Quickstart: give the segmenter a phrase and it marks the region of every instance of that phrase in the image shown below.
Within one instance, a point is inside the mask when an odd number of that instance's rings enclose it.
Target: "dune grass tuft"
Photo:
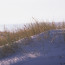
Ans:
[[[48,23],[50,22],[37,22],[37,21],[34,23],[32,23],[28,25],[24,25],[24,28],[23,29],[19,28],[21,29],[17,29],[16,33],[15,31],[11,32],[6,30],[3,31],[5,32],[0,32],[0,46],[13,43],[15,41],[19,40],[23,38],[27,38],[25,37],[31,38],[29,37],[40,33],[46,31],[56,29],[65,29],[65,23],[63,21],[59,26],[59,22],[57,25],[55,22]]]
[[[65,29],[65,23],[64,22],[56,24],[55,22],[50,22],[52,23],[46,22],[40,22],[36,21],[35,23],[31,23],[27,25],[24,25],[24,26],[23,30],[22,28],[15,30],[12,32],[5,30],[2,32],[0,32],[0,46],[4,46],[2,49],[2,56],[7,56],[8,52],[9,53],[11,54],[16,52],[15,49],[15,48],[19,48],[18,47],[15,43],[14,47],[12,44],[14,44],[12,43],[19,40],[23,38],[27,38],[25,40],[25,42],[27,42],[32,39],[29,37],[32,36],[46,31],[57,29]],[[65,33],[63,34],[64,36],[64,41],[65,39]],[[45,34],[45,39],[46,38],[50,35],[47,36]],[[44,33],[46,34],[48,33]],[[26,43],[25,44],[26,46]]]

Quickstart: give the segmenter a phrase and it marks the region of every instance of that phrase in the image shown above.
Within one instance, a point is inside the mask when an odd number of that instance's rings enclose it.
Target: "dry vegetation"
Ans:
[[[22,28],[15,30],[12,32],[5,30],[2,32],[0,32],[0,47],[1,45],[0,49],[2,46],[2,50],[0,50],[0,58],[2,58],[12,54],[13,53],[15,53],[19,47],[18,44],[15,43],[15,44],[12,43],[23,38],[27,38],[27,40],[25,40],[26,43],[24,43],[26,46],[27,42],[28,41],[32,38],[29,37],[40,33],[45,32],[45,34],[47,33],[45,31],[57,29],[65,29],[65,23],[64,22],[56,24],[55,22],[50,23],[48,22],[42,22],[40,23],[36,21],[35,23],[27,24],[29,25],[24,25],[24,26],[23,30]],[[65,32],[63,32],[64,39],[65,41]],[[47,35],[45,35],[45,39],[46,37]],[[16,50],[15,51],[15,49],[16,49]]]
[[[5,32],[0,32],[0,46],[7,44],[11,44],[13,42],[23,38],[28,37],[29,39],[30,36],[38,34],[45,31],[56,29],[64,29],[65,27],[65,23],[63,21],[60,25],[59,23],[57,24],[53,22],[51,23],[46,22],[42,22],[40,23],[36,21],[36,22],[32,24],[32,23],[28,25],[24,25],[24,28],[22,30],[21,28],[16,30],[16,33],[15,31],[11,32],[6,30],[3,31]]]

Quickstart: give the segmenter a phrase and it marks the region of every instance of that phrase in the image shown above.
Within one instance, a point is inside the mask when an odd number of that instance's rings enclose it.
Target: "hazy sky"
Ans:
[[[65,22],[65,0],[0,0],[0,24],[9,24],[24,23],[31,22],[32,21],[32,17],[33,17],[40,20],[46,20],[53,21],[51,20],[56,21],[63,21],[64,20]]]

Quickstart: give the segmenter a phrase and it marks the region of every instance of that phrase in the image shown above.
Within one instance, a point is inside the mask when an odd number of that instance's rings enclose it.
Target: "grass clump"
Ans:
[[[56,24],[55,22],[48,23],[50,22],[40,22],[36,21],[35,23],[31,23],[27,25],[24,25],[24,26],[23,30],[22,28],[15,30],[12,32],[5,30],[2,32],[0,32],[0,46],[4,46],[2,48],[2,54],[0,54],[4,57],[7,56],[8,53],[9,55],[16,52],[15,50],[19,48],[17,44],[13,44],[13,42],[17,41],[23,38],[25,38],[25,42],[24,43],[25,45],[28,44],[28,41],[31,41],[31,37],[29,36],[32,36],[46,31],[57,29],[65,29],[65,24],[63,21],[59,26],[58,24],[60,23]],[[45,34],[45,38],[46,38],[50,35],[47,33],[44,33],[49,35],[47,37]],[[64,41],[65,39],[65,33],[64,35]]]
[[[65,23],[63,22],[59,25],[54,22],[48,23],[50,22],[40,22],[36,21],[35,23],[32,23],[28,25],[24,25],[24,28],[22,30],[21,28],[13,31],[14,32],[12,32],[5,30],[5,31],[0,33],[0,46],[13,43],[15,41],[19,40],[23,38],[27,38],[25,37],[30,38],[30,36],[32,36],[40,33],[43,32],[50,30],[57,29],[65,29]],[[16,31],[16,32],[15,33],[15,31]]]

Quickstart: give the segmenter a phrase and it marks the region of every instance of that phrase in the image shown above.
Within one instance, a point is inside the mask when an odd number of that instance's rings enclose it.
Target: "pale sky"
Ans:
[[[28,23],[32,21],[32,17],[34,17],[36,19],[41,20],[56,21],[65,21],[65,0],[0,0],[0,24],[15,24],[19,23],[17,24],[24,23]]]

